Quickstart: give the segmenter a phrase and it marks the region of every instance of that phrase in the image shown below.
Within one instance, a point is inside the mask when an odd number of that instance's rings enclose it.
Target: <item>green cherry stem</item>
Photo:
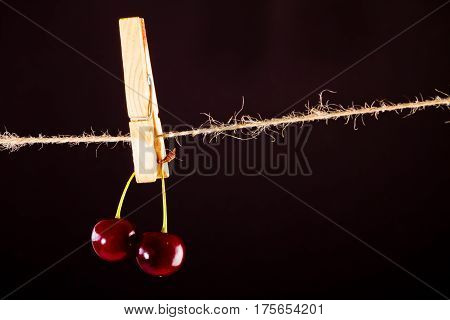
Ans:
[[[161,179],[162,193],[162,197],[163,215],[163,222],[161,231],[162,233],[166,233],[168,232],[167,225],[167,211],[166,196],[165,181],[164,176],[164,172],[165,171],[161,170]],[[162,170],[162,165],[161,168]]]
[[[124,199],[128,189],[132,180],[135,176],[135,172],[133,172],[127,182],[124,189],[119,202],[116,213],[115,217],[116,219],[120,219],[121,217],[121,211]]]

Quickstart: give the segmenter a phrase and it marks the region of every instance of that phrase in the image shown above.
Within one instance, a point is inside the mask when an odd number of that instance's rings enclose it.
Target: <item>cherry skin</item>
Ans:
[[[181,238],[175,235],[161,232],[145,232],[142,236],[137,248],[137,263],[143,271],[153,276],[168,276],[179,270],[184,260],[185,252],[185,246]]]
[[[93,248],[97,255],[104,260],[112,262],[123,260],[133,252],[133,241],[135,237],[135,228],[131,223],[123,219],[118,219],[114,219],[100,220],[93,229],[91,237]]]

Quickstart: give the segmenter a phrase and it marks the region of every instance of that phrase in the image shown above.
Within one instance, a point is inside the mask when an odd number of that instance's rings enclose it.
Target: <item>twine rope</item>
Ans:
[[[246,134],[252,139],[267,129],[272,127],[284,129],[287,126],[296,123],[302,124],[307,122],[335,120],[342,118],[347,120],[361,118],[365,115],[371,115],[377,118],[378,114],[386,112],[394,112],[407,111],[412,114],[419,110],[428,109],[432,107],[450,107],[450,97],[437,97],[427,100],[417,100],[413,102],[394,104],[382,101],[376,102],[362,106],[353,106],[346,108],[336,104],[323,103],[322,98],[320,94],[320,103],[314,107],[307,106],[308,111],[305,113],[296,113],[294,112],[280,118],[264,119],[247,116],[238,117],[239,112],[232,117],[227,123],[221,123],[215,120],[209,115],[207,115],[209,119],[204,125],[196,129],[174,132],[167,132],[159,135],[165,139],[170,138],[176,138],[184,136],[212,135],[212,137],[216,137],[227,132],[233,132],[247,130]],[[129,135],[124,135],[120,134],[113,136],[106,132],[100,135],[90,134],[84,133],[78,136],[66,136],[62,135],[49,137],[42,135],[31,137],[21,137],[13,133],[6,132],[0,135],[0,150],[15,151],[24,146],[28,146],[36,144],[62,144],[77,145],[81,143],[87,144],[94,143],[98,144],[109,143],[130,143],[131,139]]]

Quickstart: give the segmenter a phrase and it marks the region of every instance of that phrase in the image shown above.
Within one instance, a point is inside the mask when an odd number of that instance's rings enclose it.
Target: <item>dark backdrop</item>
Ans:
[[[272,117],[445,2],[441,1],[109,1],[8,1],[12,6],[121,79],[122,71],[118,18],[141,15],[146,21],[158,97],[162,107],[179,118],[161,109],[161,119],[165,125],[200,125],[206,118],[199,113],[208,112],[225,121],[241,105],[241,96],[246,96],[245,113]],[[148,299],[195,298],[354,298],[441,298],[440,295],[261,176],[248,177],[238,172],[228,177],[220,167],[215,175],[207,177],[195,173],[169,190],[169,230],[181,236],[187,244],[187,261],[182,271],[165,280],[153,280],[139,270],[133,260],[113,265],[99,260],[87,244],[15,292],[9,298],[69,299],[136,298]],[[450,166],[448,110],[422,111],[408,118],[393,114],[381,115],[380,120],[368,119],[355,130],[343,121],[315,124],[304,150],[312,170],[312,176],[279,176],[270,178],[445,295],[450,295],[450,284],[448,187]],[[99,219],[113,217],[123,185],[133,168],[130,147],[119,145],[113,148],[53,146],[25,148],[16,153],[0,152],[1,177],[0,292],[3,297],[90,239],[91,228]],[[1,87],[0,126],[20,135],[78,134],[91,129],[128,132],[124,85],[1,3]],[[449,23],[450,5],[440,10],[323,87],[336,91],[332,100],[344,104],[384,99],[396,102],[407,101],[422,93],[425,98],[436,94],[435,89],[449,92]],[[160,229],[161,207],[159,197],[129,218],[143,231]],[[133,185],[123,208],[128,213],[160,192],[160,184]],[[247,155],[222,152],[230,141],[225,138],[215,149],[222,154],[221,165]],[[293,108],[303,112],[306,99],[316,103],[318,90]],[[168,179],[169,187],[184,177],[179,174]]]

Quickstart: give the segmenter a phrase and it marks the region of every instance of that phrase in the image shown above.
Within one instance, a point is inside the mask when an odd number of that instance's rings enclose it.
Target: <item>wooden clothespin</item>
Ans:
[[[169,176],[169,172],[167,163],[163,164],[161,169],[161,165],[158,164],[158,160],[162,160],[166,155],[164,141],[162,137],[157,136],[163,133],[160,119],[158,115],[158,106],[145,28],[144,19],[138,17],[124,18],[119,20],[125,87],[128,114],[130,119],[130,131],[133,159],[137,183],[147,183],[156,181],[156,179]]]

